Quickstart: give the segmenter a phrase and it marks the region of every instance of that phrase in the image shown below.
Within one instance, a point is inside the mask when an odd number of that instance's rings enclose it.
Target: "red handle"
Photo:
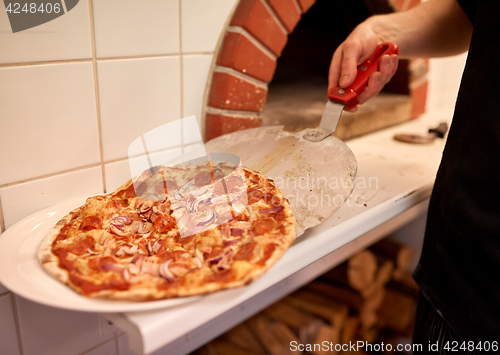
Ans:
[[[329,90],[328,95],[329,100],[344,103],[348,109],[355,106],[359,103],[358,95],[362,93],[366,87],[369,78],[372,73],[378,71],[379,63],[380,60],[383,55],[399,54],[399,47],[394,43],[390,42],[386,42],[379,45],[369,59],[357,67],[357,75],[352,85],[347,88],[333,87]]]

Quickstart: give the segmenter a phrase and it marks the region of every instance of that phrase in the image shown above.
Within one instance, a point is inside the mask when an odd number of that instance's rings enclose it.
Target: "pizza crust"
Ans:
[[[159,281],[165,282],[160,278],[155,280],[154,278],[140,286],[135,284],[128,290],[107,289],[85,295],[89,297],[101,299],[128,301],[145,301],[176,297],[181,297],[197,295],[214,292],[219,290],[238,287],[248,284],[259,277],[281,258],[286,251],[294,243],[296,231],[296,223],[289,205],[281,192],[272,181],[249,169],[245,168],[246,171],[265,179],[266,183],[275,189],[274,194],[282,201],[283,211],[285,218],[283,224],[285,232],[277,236],[275,230],[271,231],[259,236],[255,236],[253,240],[257,242],[258,250],[262,251],[265,246],[272,243],[276,245],[272,253],[262,265],[243,260],[238,260],[231,263],[230,274],[235,279],[228,281],[223,280],[210,282],[206,280],[215,274],[205,261],[200,269],[183,278],[178,284],[170,286],[165,289],[158,289],[156,286]],[[84,293],[80,287],[71,282],[68,271],[59,265],[59,259],[53,252],[53,243],[63,228],[75,218],[81,218],[85,205],[72,211],[60,220],[41,242],[37,255],[40,263],[45,271],[80,294]],[[132,179],[120,187],[117,191],[127,190],[133,183]],[[114,194],[108,194],[108,198]]]

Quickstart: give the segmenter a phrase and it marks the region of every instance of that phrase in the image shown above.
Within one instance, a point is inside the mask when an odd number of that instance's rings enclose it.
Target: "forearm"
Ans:
[[[364,25],[369,26],[378,37],[380,42],[391,41],[397,43],[400,48],[400,57],[404,58],[415,57],[443,57],[457,54],[467,51],[472,33],[472,24],[458,2],[454,0],[430,0],[410,10],[392,14],[375,16],[367,20]]]

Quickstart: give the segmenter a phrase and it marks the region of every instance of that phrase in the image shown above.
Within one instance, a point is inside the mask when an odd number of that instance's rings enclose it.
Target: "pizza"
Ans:
[[[45,271],[78,293],[93,298],[135,301],[143,301],[197,295],[245,285],[260,276],[280,258],[294,241],[296,224],[287,200],[271,180],[259,173],[244,167],[222,162],[197,162],[173,167],[155,166],[111,193],[88,198],[84,205],[72,211],[59,221],[41,243],[38,252],[38,259]]]

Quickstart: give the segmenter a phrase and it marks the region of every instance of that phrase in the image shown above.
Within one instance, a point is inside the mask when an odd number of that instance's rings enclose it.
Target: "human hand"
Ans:
[[[371,56],[378,45],[384,42],[384,39],[377,35],[372,29],[368,20],[356,27],[356,28],[336,50],[333,56],[330,67],[329,76],[329,89],[332,87],[339,87],[346,88],[354,82],[357,74],[357,67]],[[378,71],[371,74],[365,89],[359,96],[360,105],[378,94],[383,87],[394,75],[397,69],[398,61],[398,57],[395,53],[391,55],[383,55],[380,59]],[[357,111],[357,106],[345,110],[353,112]]]

